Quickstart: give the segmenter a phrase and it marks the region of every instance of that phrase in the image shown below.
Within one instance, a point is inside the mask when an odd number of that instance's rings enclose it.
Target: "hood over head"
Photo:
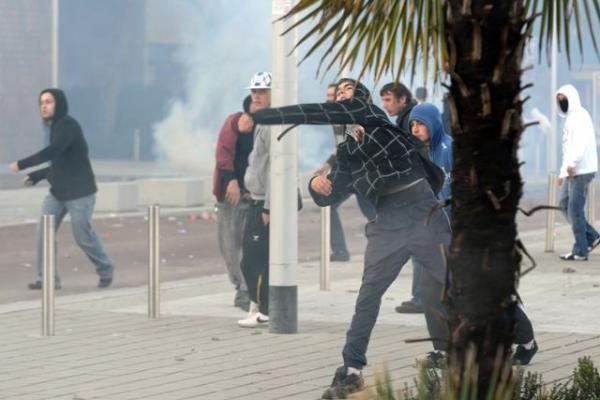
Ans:
[[[372,99],[370,92],[367,87],[360,82],[358,82],[354,79],[350,78],[341,78],[337,85],[339,85],[345,82],[351,82],[354,86],[354,93],[353,98],[360,98],[370,103]]]
[[[243,103],[243,110],[245,113],[249,113],[251,112],[250,109],[252,101],[251,95],[248,95],[244,98]]]
[[[416,120],[426,125],[428,129],[430,138],[430,146],[432,150],[438,148],[446,132],[444,130],[441,115],[437,107],[430,103],[423,103],[413,107],[409,116],[409,124]]]
[[[50,93],[54,97],[55,101],[55,110],[54,115],[52,119],[53,121],[57,121],[63,117],[68,114],[68,105],[65,93],[62,90],[54,88],[48,88],[40,92],[39,99],[45,93]]]
[[[558,112],[560,116],[564,118],[568,116],[571,112],[581,107],[581,103],[579,94],[577,90],[572,84],[567,84],[560,87],[556,93],[556,97],[559,93],[563,95],[568,99],[568,104],[566,112],[561,108],[560,102],[556,98],[555,100],[558,104]]]

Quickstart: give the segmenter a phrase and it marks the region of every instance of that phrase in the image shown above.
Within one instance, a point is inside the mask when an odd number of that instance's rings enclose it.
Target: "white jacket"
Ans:
[[[569,84],[562,86],[555,95],[562,94],[568,98],[568,108],[566,114],[559,108],[559,115],[566,119],[563,130],[562,151],[563,158],[559,176],[563,178],[568,176],[567,171],[567,167],[574,167],[577,175],[592,173],[598,171],[598,162],[595,135],[593,123],[590,114],[582,107],[579,94],[574,86]]]

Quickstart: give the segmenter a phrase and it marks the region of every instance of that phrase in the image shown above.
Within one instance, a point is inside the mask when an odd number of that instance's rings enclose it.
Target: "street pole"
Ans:
[[[270,179],[270,253],[269,324],[271,333],[289,334],[297,332],[297,261],[298,257],[297,200],[298,179],[297,174],[297,147],[295,131],[286,135],[278,142],[277,137],[287,126],[271,126]],[[297,79],[296,68],[297,60],[296,53],[290,54],[297,39],[295,30],[282,36],[282,32],[294,23],[294,18],[278,21],[292,6],[292,0],[272,0],[272,28],[271,32],[272,46],[272,105],[275,107],[297,103]]]
[[[551,121],[551,131],[550,136],[547,141],[547,169],[550,173],[554,174],[558,173],[557,168],[557,141],[558,129],[557,114],[558,116],[557,101],[555,96],[558,89],[557,85],[558,67],[557,55],[558,47],[557,21],[558,15],[558,8],[557,0],[553,0],[553,8],[554,12],[552,24],[553,33],[552,34],[551,61],[551,113],[550,117]]]
[[[51,30],[52,28],[51,37],[51,86],[57,89],[59,82],[59,15],[59,0],[52,0],[52,15]]]

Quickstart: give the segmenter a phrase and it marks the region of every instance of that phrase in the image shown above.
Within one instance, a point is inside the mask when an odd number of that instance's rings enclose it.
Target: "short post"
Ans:
[[[54,336],[54,306],[55,284],[55,219],[54,215],[42,215],[42,232],[43,236],[42,251],[43,251],[42,258],[43,267],[42,274],[42,336]]]
[[[545,247],[545,252],[554,252],[554,240],[555,218],[554,210],[546,210],[546,224]],[[550,206],[557,206],[557,179],[558,179],[556,175],[551,174],[548,178],[548,187],[547,204]]]
[[[136,128],[133,133],[133,160],[136,161],[140,161],[141,155],[141,138],[140,129]]]
[[[326,291],[330,290],[330,235],[331,207],[321,207],[321,251],[320,274],[320,291]]]
[[[593,225],[595,220],[595,215],[596,193],[596,181],[592,180],[588,188],[587,205],[587,219],[589,223]]]
[[[148,208],[149,256],[148,285],[148,315],[149,319],[157,319],[160,315],[160,284],[159,277],[160,255],[160,234],[159,230],[160,222],[160,209],[159,205],[151,205]]]

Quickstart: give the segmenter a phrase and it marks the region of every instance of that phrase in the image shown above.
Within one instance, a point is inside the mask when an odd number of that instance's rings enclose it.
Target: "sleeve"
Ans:
[[[264,148],[268,157],[268,165],[266,169],[266,173],[267,175],[265,181],[265,199],[263,207],[268,214],[270,207],[270,170],[271,166],[270,161],[270,148],[271,140],[270,129],[267,128],[265,131],[267,134],[263,136],[262,135]]]
[[[352,177],[350,169],[345,157],[339,152],[343,152],[343,149],[339,149],[338,154],[337,161],[334,165],[331,172],[327,177],[332,183],[332,194],[328,196],[322,195],[312,190],[311,186],[312,180],[317,177],[314,177],[310,180],[308,188],[311,195],[316,204],[322,207],[330,206],[339,202],[350,192],[352,192]]]
[[[78,132],[81,134],[81,130],[77,122],[73,120],[68,120],[66,121],[60,121],[54,129],[53,136],[53,140],[51,144],[39,152],[18,161],[19,169],[26,169],[43,163],[51,160],[64,151],[70,146]]]
[[[255,123],[267,125],[290,124],[331,125],[342,124],[356,124],[365,125],[365,117],[368,111],[369,106],[364,101],[357,99],[351,99],[340,102],[324,103],[302,104],[277,108],[270,108],[259,111],[251,115]]]
[[[38,182],[44,179],[47,179],[50,168],[48,167],[46,168],[40,169],[32,172],[28,174],[29,178],[35,186]]]
[[[216,149],[216,166],[220,173],[221,178],[223,182],[223,187],[227,187],[228,182],[235,178],[234,170],[235,148],[237,137],[237,124],[242,113],[236,113],[227,117],[219,133]]]

